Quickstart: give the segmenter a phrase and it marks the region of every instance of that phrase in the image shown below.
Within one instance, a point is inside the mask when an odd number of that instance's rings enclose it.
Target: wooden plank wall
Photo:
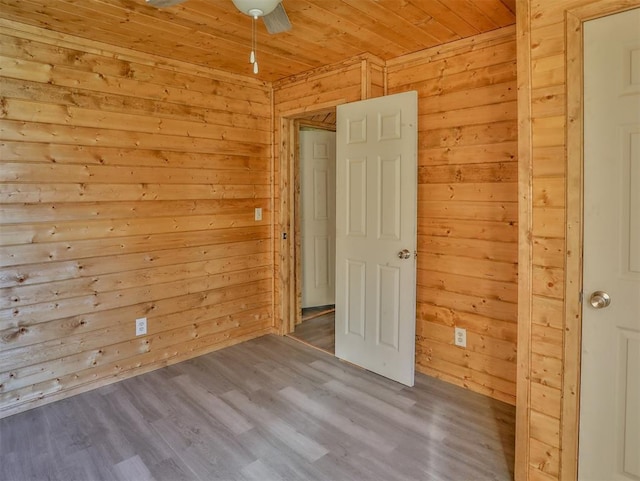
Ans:
[[[528,466],[520,468],[524,479],[541,480],[559,479],[561,446],[561,397],[563,366],[564,282],[565,238],[565,104],[565,10],[569,4],[575,5],[580,2],[543,2],[537,6],[535,20],[528,19],[529,6],[521,2],[518,10],[526,20],[519,21],[519,28],[528,30],[518,34],[529,41],[527,46],[528,66],[520,66],[524,84],[528,92],[528,105],[521,105],[531,118],[521,120],[531,130],[521,139],[529,143],[525,150],[531,158],[522,160],[528,163],[531,177],[531,198],[526,200],[532,217],[530,231],[523,241],[527,243],[531,265],[527,266],[523,281],[530,282],[528,294],[530,301],[527,317],[521,321],[527,323],[529,352],[526,360],[528,372],[521,373],[520,381],[527,384],[527,398],[519,401],[526,404],[521,424],[526,424],[529,434],[524,442],[527,452],[520,460]],[[524,73],[530,69],[531,76]]]
[[[517,321],[517,242],[518,238],[516,62],[515,26],[506,28],[424,51],[387,62],[388,94],[417,89],[419,96],[419,151],[417,332],[416,357],[418,370],[515,405]],[[467,329],[467,349],[456,347],[453,343],[455,326]]]
[[[0,71],[0,176],[1,265],[0,274],[0,417],[34,406],[269,332],[272,327],[273,251],[271,237],[271,86],[258,81],[135,53],[2,20]],[[148,320],[148,335],[135,337],[134,319],[145,316]],[[263,208],[263,221],[254,222],[254,207]]]
[[[386,83],[386,73],[383,61],[365,55],[356,57],[337,65],[333,65],[314,70],[301,75],[290,77],[274,83],[274,115],[278,118],[285,116],[303,119],[309,122],[317,122],[335,129],[336,117],[335,112],[337,104],[378,97],[384,95]]]

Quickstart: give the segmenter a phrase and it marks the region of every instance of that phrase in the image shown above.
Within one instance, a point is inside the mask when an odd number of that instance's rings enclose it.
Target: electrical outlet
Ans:
[[[145,335],[147,332],[147,318],[145,317],[143,318],[139,318],[135,320],[136,334],[136,336]]]
[[[262,208],[255,208],[254,213],[254,217],[255,221],[261,221],[262,219]]]
[[[466,330],[467,329],[455,327],[454,342],[457,347],[458,346],[462,347],[466,347]]]

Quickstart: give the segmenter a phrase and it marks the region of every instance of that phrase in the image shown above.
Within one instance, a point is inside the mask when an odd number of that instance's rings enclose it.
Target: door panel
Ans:
[[[365,290],[366,268],[365,263],[352,260],[346,260],[347,266],[346,275],[347,273],[346,286],[347,291],[346,300],[346,307],[345,314],[340,318],[344,318],[348,334],[354,335],[364,339],[365,337],[365,318],[366,314],[365,305]]]
[[[630,11],[586,22],[584,28],[584,211],[583,317],[579,454],[579,480],[584,481],[639,480],[640,476],[640,196],[640,8]],[[610,297],[610,305],[599,307],[591,304],[595,291],[605,291]]]
[[[367,174],[366,161],[362,159],[347,159],[347,178],[345,198],[347,203],[346,212],[348,217],[347,224],[348,227],[347,236],[351,237],[358,236],[366,236],[367,201],[366,196],[367,191],[366,188]]]
[[[338,106],[337,141],[336,196],[336,356],[408,385],[413,385],[414,374],[415,334],[416,217],[417,191],[417,92],[401,94]],[[399,258],[398,253],[404,249],[409,255]]]
[[[314,241],[314,259],[313,263],[314,271],[314,282],[313,286],[317,288],[325,286],[330,287],[333,283],[330,278],[330,268],[329,261],[330,257],[329,238],[326,236],[315,236]]]
[[[378,266],[378,297],[380,300],[377,312],[376,326],[377,338],[378,344],[387,346],[397,351],[399,348],[398,341],[399,327],[399,316],[400,308],[399,304],[400,292],[400,269],[397,267],[383,266]]]
[[[335,304],[335,141],[335,133],[327,131],[300,131],[300,139],[301,229],[302,269],[302,308]]]
[[[379,170],[378,177],[380,180],[379,192],[380,190],[379,203],[377,211],[379,216],[377,223],[379,227],[378,238],[381,239],[400,241],[401,202],[400,173],[401,168],[400,156],[393,159],[378,159]]]

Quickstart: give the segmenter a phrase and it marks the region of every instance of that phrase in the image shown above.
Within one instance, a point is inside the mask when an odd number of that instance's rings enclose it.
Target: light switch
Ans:
[[[262,208],[255,208],[254,215],[255,221],[261,221],[262,219]]]

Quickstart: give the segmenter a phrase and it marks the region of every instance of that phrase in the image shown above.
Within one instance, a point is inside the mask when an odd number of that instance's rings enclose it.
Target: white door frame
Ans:
[[[582,332],[582,305],[581,296],[583,284],[583,183],[583,81],[584,77],[583,58],[583,30],[584,22],[639,7],[640,1],[620,1],[600,0],[586,6],[568,10],[565,23],[567,43],[567,164],[566,187],[566,227],[565,314],[564,369],[562,395],[562,431],[560,469],[560,480],[577,480],[580,400],[580,391]]]

